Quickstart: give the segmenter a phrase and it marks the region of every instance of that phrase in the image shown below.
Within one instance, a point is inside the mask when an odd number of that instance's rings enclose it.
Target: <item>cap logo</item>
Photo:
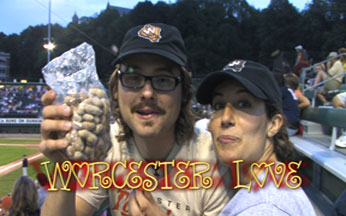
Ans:
[[[242,70],[245,66],[246,61],[242,60],[235,60],[231,62],[226,65],[223,69],[224,70],[233,70],[235,72],[241,72]]]
[[[146,39],[151,40],[149,41],[153,43],[155,42],[159,42],[161,38],[160,31],[161,33],[161,28],[147,24],[138,31],[138,36],[143,38]]]

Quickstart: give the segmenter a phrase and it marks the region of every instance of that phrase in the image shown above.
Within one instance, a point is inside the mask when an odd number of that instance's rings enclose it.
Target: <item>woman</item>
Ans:
[[[21,176],[16,180],[12,193],[12,203],[10,209],[10,215],[13,216],[38,216],[40,215],[40,211],[38,207],[38,195],[36,186],[33,180],[29,177],[25,176]]]
[[[233,167],[231,172],[235,173],[233,181],[238,186],[242,184],[244,188],[239,189],[236,194],[223,210],[220,215],[315,215],[314,211],[309,200],[301,188],[294,189],[286,188],[277,188],[273,181],[268,180],[262,187],[255,189],[255,181],[265,182],[267,173],[259,166],[251,166],[251,164],[277,164],[291,161],[294,155],[294,149],[292,144],[288,139],[287,131],[284,125],[284,116],[282,111],[280,89],[271,72],[264,66],[256,62],[240,60],[236,60],[228,64],[223,70],[211,74],[203,80],[197,91],[197,101],[202,104],[211,104],[214,112],[209,125],[209,129],[213,137],[213,141],[219,158],[222,162]],[[249,165],[238,168],[233,164],[239,164],[239,159],[244,164]]]

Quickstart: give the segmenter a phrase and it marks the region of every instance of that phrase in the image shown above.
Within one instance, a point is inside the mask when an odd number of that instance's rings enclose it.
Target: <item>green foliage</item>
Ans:
[[[52,25],[52,35],[57,46],[51,54],[52,58],[60,55],[64,52],[84,42],[90,43],[95,49],[97,70],[101,80],[106,83],[113,69],[112,62],[115,56],[110,49],[112,45],[120,46],[123,36],[130,27],[151,22],[162,22],[176,26],[181,32],[186,46],[190,69],[195,76],[203,76],[207,73],[221,68],[230,60],[237,58],[256,60],[270,66],[272,60],[270,56],[273,51],[278,49],[286,52],[286,57],[289,63],[293,65],[295,58],[294,46],[301,44],[308,50],[311,57],[315,62],[323,60],[330,51],[335,51],[341,47],[345,47],[346,32],[345,28],[346,22],[345,12],[346,4],[345,0],[313,0],[304,10],[299,11],[287,0],[271,0],[269,7],[263,10],[258,10],[249,5],[246,0],[179,0],[172,4],[161,2],[154,4],[149,1],[140,2],[126,15],[120,16],[117,10],[108,6],[99,14],[92,17],[82,17],[73,21],[65,28],[58,25]],[[25,78],[31,81],[37,81],[42,78],[41,69],[47,62],[47,53],[42,47],[45,42],[43,38],[47,37],[47,25],[26,28],[20,35],[14,34],[7,36],[0,32],[0,51],[11,53],[10,73],[12,78],[20,79]]]

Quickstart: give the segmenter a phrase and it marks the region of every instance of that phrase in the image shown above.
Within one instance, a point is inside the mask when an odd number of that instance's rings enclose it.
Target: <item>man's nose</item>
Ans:
[[[149,80],[146,80],[144,85],[142,89],[141,90],[142,97],[145,99],[151,99],[153,98],[155,93],[151,83]]]

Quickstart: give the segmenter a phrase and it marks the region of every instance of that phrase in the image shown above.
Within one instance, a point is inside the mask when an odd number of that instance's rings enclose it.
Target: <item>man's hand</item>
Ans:
[[[65,150],[68,145],[67,141],[58,136],[60,132],[66,132],[72,129],[72,122],[68,119],[70,119],[72,115],[72,111],[69,106],[59,105],[52,105],[55,100],[57,95],[55,91],[51,90],[42,95],[41,100],[44,106],[43,113],[43,120],[41,124],[41,135],[42,137],[40,145],[40,150],[43,154],[49,158],[54,161],[63,161],[68,159]]]
[[[134,216],[166,216],[165,212],[159,207],[150,192],[138,190],[135,190],[131,196],[130,195],[129,206],[129,215]]]

